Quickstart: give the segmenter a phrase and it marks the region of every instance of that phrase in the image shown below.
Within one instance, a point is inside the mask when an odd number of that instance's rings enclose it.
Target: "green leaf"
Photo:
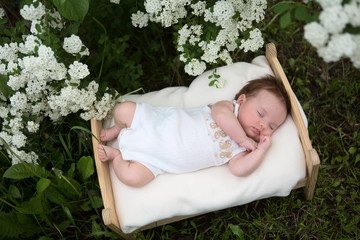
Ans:
[[[35,24],[35,28],[39,34],[40,33],[42,32],[42,28],[41,28],[40,24]]]
[[[83,211],[88,211],[92,210],[91,203],[90,201],[88,201],[84,202],[84,203],[80,205],[80,207],[82,210]]]
[[[4,29],[3,33],[6,35],[11,37],[12,35],[11,31],[8,29]]]
[[[290,58],[289,61],[289,63],[292,69],[293,67],[294,69],[295,65],[296,62],[294,58]]]
[[[21,194],[19,190],[15,185],[11,185],[9,188],[8,192],[11,197],[16,198],[20,198],[21,196]]]
[[[356,156],[355,164],[359,162],[360,162],[360,154],[359,152]]]
[[[2,212],[0,212],[0,228],[1,236],[5,238],[18,238],[20,234],[24,232],[24,230],[18,220],[16,216],[13,212],[8,213]]]
[[[37,183],[36,188],[38,192],[38,193],[42,193],[43,191],[47,189],[51,182],[50,180],[45,178],[41,178]]]
[[[92,222],[92,232],[100,232],[101,230],[101,228],[99,224],[98,225],[94,219]]]
[[[280,26],[281,28],[285,28],[290,25],[291,21],[291,16],[290,12],[285,13],[283,16],[280,17]]]
[[[93,202],[94,206],[92,207],[97,208],[103,207],[103,201],[101,197],[99,197],[95,196],[94,198],[93,196]]]
[[[71,212],[68,207],[64,207],[63,205],[63,209],[65,213],[74,226],[76,226],[74,219],[71,213]]]
[[[238,239],[244,239],[244,234],[242,229],[237,225],[229,224],[230,230],[231,228],[232,233],[238,237],[240,238]]]
[[[81,24],[76,22],[71,24],[66,28],[67,33],[70,35],[75,34],[75,36],[78,32],[80,25]]]
[[[58,186],[61,190],[63,194],[73,199],[78,199],[81,195],[81,184],[72,178],[68,177],[66,177],[62,175],[61,178],[58,179]]]
[[[0,20],[0,26],[3,25],[5,25],[7,22],[7,18],[3,18],[1,19]]]
[[[281,2],[277,4],[274,7],[274,12],[278,14],[282,14],[283,13],[290,8],[290,5],[289,4],[284,2]]]
[[[308,14],[307,9],[303,6],[299,6],[295,8],[294,13],[294,17],[298,20],[303,21],[307,19],[308,18]]]
[[[360,26],[358,26],[356,27],[349,24],[348,24],[345,29],[344,32],[347,32],[351,34],[356,34],[354,35],[359,34],[360,34]]]
[[[71,221],[69,220],[61,220],[63,221],[56,226],[58,227],[60,231],[64,231],[68,229],[70,226],[71,228]]]
[[[85,180],[91,176],[94,172],[94,160],[89,156],[83,156],[78,162],[77,166],[79,171],[83,178]]]
[[[1,40],[3,43],[10,43],[11,42],[10,38],[6,37],[2,37]]]
[[[9,79],[8,75],[1,75],[0,73],[0,93],[2,93],[6,98],[10,98],[8,97],[14,93],[14,92],[7,84],[7,83]]]
[[[52,1],[62,16],[70,20],[72,20],[82,22],[87,13],[89,9],[89,0],[52,0]]]
[[[34,220],[33,216],[31,215],[23,214],[17,211],[15,212],[17,219],[18,223],[20,224],[22,229],[23,233],[26,233],[27,236],[39,236],[39,233],[43,233],[43,228],[40,227]],[[21,236],[24,237],[24,235]]]
[[[42,202],[42,193],[38,194],[33,198],[27,201],[22,203],[18,209],[21,212],[25,214],[40,214],[44,213]]]
[[[75,163],[72,163],[70,166],[70,167],[66,174],[67,177],[74,177],[75,165]]]
[[[49,176],[49,172],[43,167],[38,166],[38,165],[27,163],[21,163],[14,165],[7,169],[3,176],[3,177],[13,179],[22,179],[30,177],[34,177],[36,176],[41,178],[42,177],[47,178],[45,177]]]
[[[353,155],[357,152],[357,148],[353,147],[350,147],[348,151],[349,153]]]
[[[45,191],[44,193],[47,198],[51,201],[59,205],[64,206],[68,206],[69,204],[67,200],[55,187],[49,186]]]
[[[53,239],[46,236],[40,236],[42,237],[38,238],[38,240],[51,240]]]

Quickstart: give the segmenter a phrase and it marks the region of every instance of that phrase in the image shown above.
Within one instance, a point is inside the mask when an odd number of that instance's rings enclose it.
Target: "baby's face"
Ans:
[[[248,97],[244,95],[239,96],[237,101],[240,105],[239,110],[239,114],[238,119],[248,137],[253,139],[259,143],[260,136],[271,136],[274,131],[284,122],[287,116],[287,113],[285,105],[277,96],[270,92],[266,90],[260,90],[256,96]]]

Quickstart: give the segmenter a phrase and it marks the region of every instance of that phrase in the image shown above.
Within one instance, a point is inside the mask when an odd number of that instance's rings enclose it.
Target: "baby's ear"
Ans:
[[[237,101],[238,104],[242,104],[246,99],[246,95],[245,94],[241,94],[236,101]]]

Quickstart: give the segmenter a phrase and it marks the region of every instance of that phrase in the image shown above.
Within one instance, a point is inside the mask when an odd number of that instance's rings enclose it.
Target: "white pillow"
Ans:
[[[236,177],[231,174],[227,165],[205,169],[196,172],[178,175],[165,173],[159,176],[149,184],[139,189],[126,186],[118,180],[110,164],[111,177],[116,208],[121,228],[124,233],[131,233],[141,227],[156,221],[173,217],[204,213],[248,203],[252,201],[273,196],[287,196],[299,180],[303,179],[306,175],[304,155],[296,127],[291,117],[289,115],[285,122],[273,135],[273,143],[264,160],[258,168],[249,177]],[[186,108],[202,106],[221,100],[232,100],[238,91],[250,80],[269,74],[273,75],[265,56],[258,56],[251,63],[239,62],[231,65],[218,68],[217,72],[225,82],[224,88],[208,87],[209,81],[208,77],[213,71],[208,71],[197,77],[189,87],[172,87],[142,95],[130,95],[123,99],[138,102],[147,102],[156,106],[163,105]],[[113,125],[113,120],[104,122],[104,128]],[[118,148],[116,140],[107,145]]]

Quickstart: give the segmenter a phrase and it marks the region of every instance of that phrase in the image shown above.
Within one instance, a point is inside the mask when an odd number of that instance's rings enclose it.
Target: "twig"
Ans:
[[[276,14],[270,21],[270,22],[261,29],[262,32],[266,30],[269,25],[271,25],[280,14]]]
[[[333,129],[333,130],[338,132],[338,128],[335,127],[330,125],[327,123],[324,124],[324,125],[332,129]],[[348,134],[343,132],[342,133],[341,137],[344,137],[345,136],[351,139],[353,138]]]

